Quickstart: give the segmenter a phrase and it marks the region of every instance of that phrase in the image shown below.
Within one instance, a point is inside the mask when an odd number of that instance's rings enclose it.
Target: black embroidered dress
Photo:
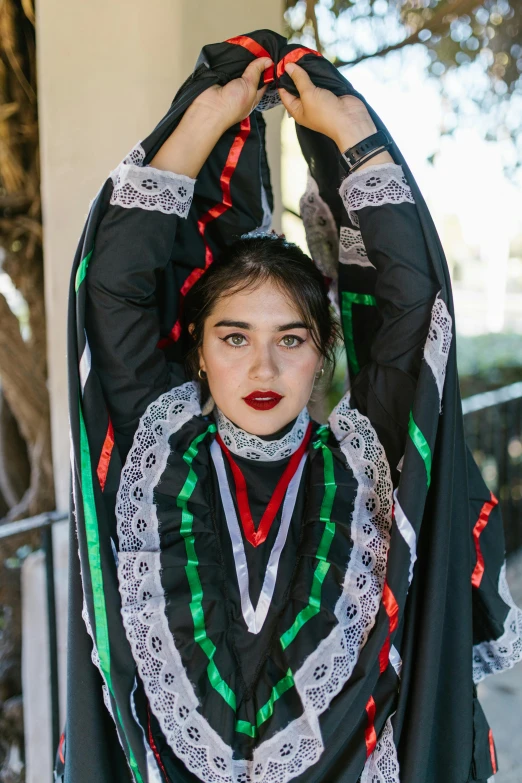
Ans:
[[[74,268],[70,328],[72,464],[76,527],[71,538],[69,681],[67,731],[58,753],[57,775],[68,781],[207,781],[211,783],[331,783],[483,783],[496,769],[494,742],[476,696],[475,684],[490,673],[508,668],[522,658],[522,615],[507,590],[500,512],[464,443],[454,350],[451,288],[421,194],[398,149],[391,148],[395,163],[376,164],[340,180],[338,162],[324,138],[298,131],[311,174],[300,206],[311,254],[331,282],[331,299],[342,317],[351,386],[323,426],[310,420],[307,409],[270,439],[245,434],[218,409],[202,412],[198,383],[184,379],[176,293],[195,279],[186,257],[203,250],[206,259],[236,235],[269,227],[271,200],[261,113],[257,112],[222,138],[197,180],[146,166],[189,101],[208,84],[238,76],[261,44],[278,64],[291,52],[320,86],[361,96],[326,61],[266,30],[204,48],[196,73],[183,85],[164,121],[112,172],[91,209]],[[292,457],[299,464],[264,542],[253,547],[242,523],[231,466],[218,442],[218,434],[243,473],[255,526]],[[225,205],[214,233],[205,231],[215,202]],[[234,148],[233,174],[228,183],[221,178]],[[278,102],[271,88],[259,110]],[[377,128],[386,128],[371,109]]]

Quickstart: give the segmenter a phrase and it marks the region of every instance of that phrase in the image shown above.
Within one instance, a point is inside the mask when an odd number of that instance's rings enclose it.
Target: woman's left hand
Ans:
[[[339,97],[329,90],[317,87],[313,83],[305,70],[295,63],[288,63],[285,69],[299,91],[299,97],[294,96],[283,88],[278,88],[281,100],[291,117],[299,124],[332,138],[342,152],[377,131],[376,127],[364,103],[358,97],[349,95]]]

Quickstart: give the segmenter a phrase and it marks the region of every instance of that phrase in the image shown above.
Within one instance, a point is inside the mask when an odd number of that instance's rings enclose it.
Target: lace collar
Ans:
[[[256,435],[244,431],[227,418],[219,408],[215,406],[214,413],[219,434],[231,452],[239,456],[258,461],[276,461],[290,456],[296,451],[303,439],[310,418],[306,405],[300,412],[291,430],[278,439],[266,440]]]

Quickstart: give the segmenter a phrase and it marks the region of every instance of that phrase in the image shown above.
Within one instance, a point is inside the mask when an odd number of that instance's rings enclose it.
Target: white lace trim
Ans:
[[[186,217],[192,202],[195,180],[188,176],[143,165],[145,153],[139,142],[128,154],[124,159],[110,174],[114,186],[109,203],[127,208],[137,207],[151,211],[159,211],[165,214],[175,214],[181,217]]]
[[[522,660],[522,610],[518,608],[513,599],[509,588],[506,576],[506,562],[504,561],[499,574],[498,591],[501,598],[510,608],[504,623],[504,633],[496,640],[482,642],[473,646],[473,680],[475,685],[489,675],[509,669]]]
[[[299,414],[291,430],[279,439],[265,440],[238,427],[216,406],[214,410],[218,431],[223,441],[232,453],[252,460],[269,462],[279,460],[288,457],[298,449],[304,437],[310,418],[307,408],[303,408]]]
[[[312,259],[323,275],[333,280],[329,288],[329,298],[339,316],[340,315],[338,300],[338,278],[339,238],[336,223],[329,207],[320,195],[317,183],[308,169],[306,188],[299,202],[299,206],[307,243]]]
[[[378,206],[385,203],[392,203],[396,204],[404,202],[415,203],[411,190],[401,165],[390,162],[375,164],[349,174],[343,181],[340,187],[339,192],[344,203],[350,220],[355,226],[359,228],[359,219],[356,211],[367,206]]]
[[[373,753],[368,758],[360,779],[360,783],[400,783],[400,771],[396,747],[393,738],[393,727],[391,721],[392,715],[387,720],[384,726]]]
[[[360,230],[345,226],[341,226],[340,232],[339,255],[339,262],[346,265],[357,265],[363,267],[375,267],[369,259],[365,247]]]
[[[391,526],[392,487],[389,468],[384,451],[368,419],[342,399],[330,416],[331,426],[358,484],[351,526],[353,548],[343,584],[343,591],[334,609],[339,623],[307,659],[293,678],[304,708],[304,714],[257,747],[252,761],[234,759],[232,750],[198,711],[198,702],[169,628],[165,611],[165,599],[160,576],[161,571],[158,524],[152,493],[164,470],[170,450],[169,439],[190,417],[190,405],[195,403],[197,392],[194,384],[188,383],[167,392],[150,405],[141,420],[123,471],[116,508],[120,546],[118,574],[124,627],[151,706],[172,749],[191,771],[207,783],[285,783],[300,774],[317,761],[324,749],[318,718],[349,678],[375,620],[382,596]],[[145,533],[147,537],[147,552],[143,546]]]
[[[143,161],[145,157],[145,151],[140,141],[137,143],[124,158],[120,163],[129,164],[133,164],[139,166],[143,166]]]
[[[440,297],[440,290],[436,298],[432,309],[430,326],[424,349],[424,358],[431,369],[436,383],[439,395],[439,412],[442,412],[442,404],[443,388],[445,379],[447,362],[451,345],[452,335],[452,320],[445,303]]]
[[[154,489],[165,468],[169,452],[164,443],[165,433],[168,427],[170,436],[178,430],[191,418],[201,412],[199,399],[199,389],[194,382],[188,382],[170,390],[159,397],[155,402],[150,404],[142,418],[134,437],[133,445],[122,472],[116,503],[116,513],[118,524],[119,551],[118,556],[121,561],[122,552],[151,551],[159,551],[160,542],[154,497]],[[157,445],[164,445],[158,455]]]
[[[281,104],[281,100],[277,89],[274,81],[273,85],[269,86],[261,99],[255,108],[255,110],[260,111],[265,111],[275,107]]]
[[[150,211],[159,211],[165,214],[175,214],[181,217],[186,217],[192,202],[195,180],[187,176],[157,169],[149,166],[143,167],[122,163],[111,174],[114,183],[114,187],[109,203],[127,208],[137,207]]]

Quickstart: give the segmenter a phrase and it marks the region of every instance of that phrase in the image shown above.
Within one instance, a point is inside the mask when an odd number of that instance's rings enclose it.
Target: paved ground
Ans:
[[[478,686],[478,696],[494,735],[500,771],[491,780],[495,783],[522,783],[522,661],[512,669],[503,673],[490,676]],[[508,561],[507,570],[507,578],[515,604],[522,607],[522,553],[519,553]]]

